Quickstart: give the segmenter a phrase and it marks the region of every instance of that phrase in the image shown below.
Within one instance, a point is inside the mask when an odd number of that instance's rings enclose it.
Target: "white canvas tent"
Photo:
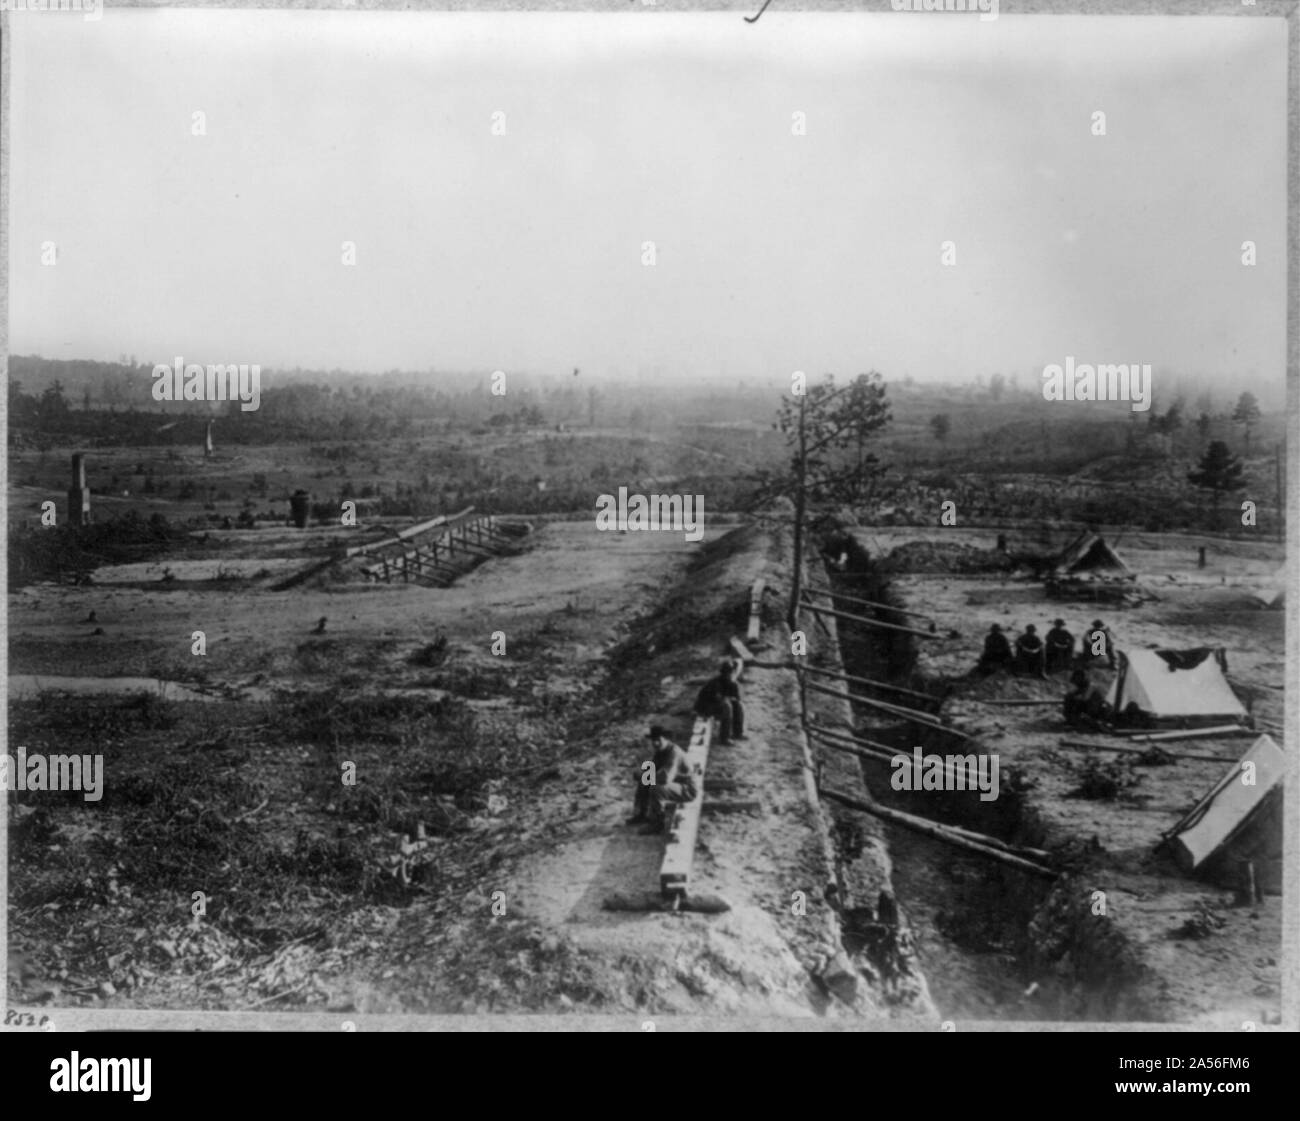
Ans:
[[[1156,721],[1182,726],[1199,724],[1244,722],[1249,715],[1225,678],[1226,659],[1222,648],[1205,648],[1193,650],[1132,650],[1120,652],[1120,667],[1107,699],[1118,717],[1132,704]]]
[[[1170,844],[1175,860],[1185,872],[1220,873],[1236,883],[1240,878],[1240,863],[1248,860],[1255,864],[1256,883],[1263,889],[1280,891],[1282,830],[1281,803],[1285,765],[1285,754],[1268,735],[1261,735],[1245,754],[1170,832]]]

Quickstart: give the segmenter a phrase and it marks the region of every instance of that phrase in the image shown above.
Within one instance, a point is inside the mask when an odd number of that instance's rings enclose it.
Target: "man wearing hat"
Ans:
[[[628,825],[649,822],[653,824],[661,823],[663,803],[673,801],[691,801],[696,792],[686,752],[668,739],[665,729],[657,724],[649,728],[648,737],[653,753],[652,757],[643,761],[637,768],[634,814],[628,821]]]
[[[1012,660],[1012,651],[1009,641],[999,624],[993,623],[984,641],[983,653],[976,670],[986,673],[991,673],[1010,664]]]
[[[1042,638],[1037,635],[1035,624],[1028,624],[1022,634],[1017,638],[1016,645],[1017,664],[1019,669],[1046,678],[1045,647]]]
[[[1093,621],[1085,640],[1086,646],[1085,655],[1089,657],[1105,657],[1112,670],[1116,668],[1116,655],[1114,638],[1112,633],[1100,619]]]
[[[1073,659],[1075,638],[1065,627],[1064,620],[1059,618],[1054,621],[1053,627],[1046,636],[1046,669],[1049,674],[1069,668]]]

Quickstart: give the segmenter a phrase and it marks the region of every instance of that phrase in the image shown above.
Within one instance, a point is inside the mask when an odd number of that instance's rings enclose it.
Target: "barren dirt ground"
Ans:
[[[1063,735],[1099,739],[1065,731],[1058,707],[996,707],[978,703],[992,698],[1059,698],[1068,687],[1063,673],[1050,682],[1002,676],[960,684],[942,712],[1000,755],[1002,766],[1033,782],[1028,802],[1048,826],[1048,848],[1098,841],[1104,851],[1087,867],[1091,888],[1106,891],[1109,917],[1157,978],[1164,1019],[1232,1027],[1276,1015],[1279,1009],[1282,899],[1269,895],[1257,906],[1232,906],[1233,892],[1181,875],[1170,859],[1152,852],[1158,840],[1233,764],[1185,760],[1163,767],[1132,766],[1133,796],[1109,801],[1075,798],[1086,754],[1057,746]],[[932,679],[960,677],[973,667],[990,624],[998,622],[1014,635],[1032,621],[1042,634],[1058,615],[1078,637],[1095,616],[1113,628],[1119,647],[1222,645],[1227,650],[1230,680],[1256,716],[1279,729],[1283,723],[1285,612],[1260,610],[1247,595],[1282,564],[1282,547],[1275,542],[1247,543],[1150,534],[1120,536],[1116,548],[1154,600],[1132,608],[1048,600],[1041,583],[983,575],[974,577],[936,573],[898,575],[891,584],[907,607],[929,613],[961,638],[922,644],[920,671]],[[1023,994],[1036,978],[1017,973],[996,953],[971,956],[940,931],[938,919],[960,880],[977,874],[978,862],[946,858],[937,843],[892,829],[890,838],[899,895],[909,901],[931,990],[945,1014],[1047,1016],[1059,1014]],[[875,559],[917,540],[994,549],[997,534],[979,531],[869,530],[854,534]],[[1239,738],[1212,738],[1167,744],[1169,748],[1237,758],[1252,741]],[[1202,940],[1173,936],[1201,903],[1211,908],[1224,925]],[[1198,570],[1196,547],[1209,546],[1208,567]],[[1034,546],[1010,533],[1011,550]]]
[[[693,697],[747,611],[749,582],[775,566],[772,543],[759,533],[699,564],[721,526],[700,546],[675,533],[599,533],[589,521],[541,524],[526,555],[490,560],[449,589],[315,582],[282,593],[245,585],[228,573],[255,571],[259,554],[284,556],[283,532],[211,534],[210,550],[233,563],[220,583],[163,582],[155,571],[105,573],[105,587],[32,587],[9,597],[9,674],[37,675],[10,728],[30,750],[105,752],[106,797],[35,808],[30,794],[11,807],[11,854],[9,941],[17,996],[34,1002],[136,1007],[406,1011],[752,1012],[810,1014],[827,1009],[827,997],[809,976],[832,950],[817,824],[805,798],[792,675],[747,679],[748,740],[713,752],[704,787],[725,799],[761,801],[762,811],[705,814],[696,863],[697,890],[724,897],[733,909],[720,915],[603,912],[604,896],[656,889],[663,840],[625,827],[648,723],[663,721],[685,742]],[[421,758],[451,766],[423,707],[460,694],[472,715],[475,750],[490,764],[494,748],[510,766],[486,780],[487,798],[419,794]],[[125,676],[180,681],[221,703],[160,702],[166,713],[82,710],[61,717],[53,679]],[[359,892],[360,867],[342,863],[345,843],[372,870],[417,820],[430,826],[430,874],[406,895]],[[141,813],[149,829],[192,828],[193,860],[170,880],[147,870],[168,853],[136,846]],[[249,871],[252,847],[271,863],[307,871],[265,882]],[[312,711],[317,702],[335,724],[309,735],[291,714]],[[410,725],[367,716],[381,694],[413,707],[394,710]],[[192,919],[188,887],[208,892],[208,916]],[[443,661],[421,665],[421,651],[445,636]],[[341,789],[339,764],[357,762],[357,788]],[[792,915],[792,891],[808,894],[808,916]],[[507,642],[504,658],[490,652],[498,631]],[[207,654],[191,652],[201,629]],[[380,793],[365,801],[367,777]]]

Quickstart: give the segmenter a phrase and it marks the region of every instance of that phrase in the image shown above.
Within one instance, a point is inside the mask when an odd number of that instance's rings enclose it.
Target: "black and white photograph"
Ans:
[[[908,0],[696,7],[645,0],[424,8],[343,0],[318,7],[122,6],[107,0],[4,0],[2,174],[6,379],[3,840],[6,1029],[500,1030],[1295,1031],[1297,453],[1295,0],[1174,5]],[[1247,1069],[1177,1074],[1246,1088]],[[50,1089],[107,1089],[78,1079],[76,1053]]]

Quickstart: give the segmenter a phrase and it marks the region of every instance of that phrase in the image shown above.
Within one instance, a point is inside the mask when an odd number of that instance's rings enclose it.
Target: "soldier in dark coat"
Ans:
[[[1065,627],[1064,620],[1058,618],[1054,622],[1053,627],[1046,636],[1046,667],[1048,674],[1069,668],[1073,660],[1075,638]]]
[[[983,653],[977,667],[977,672],[992,673],[998,669],[1009,666],[1013,657],[1010,642],[999,624],[994,623],[984,641]]]
[[[704,685],[698,694],[695,710],[697,716],[715,718],[718,722],[718,746],[727,746],[733,739],[744,740],[744,712],[739,687],[735,679],[735,663],[729,659],[721,662],[718,674]]]
[[[1035,624],[1028,624],[1016,642],[1016,661],[1018,670],[1035,674],[1041,677],[1046,677],[1045,646],[1042,638],[1037,635]]]

